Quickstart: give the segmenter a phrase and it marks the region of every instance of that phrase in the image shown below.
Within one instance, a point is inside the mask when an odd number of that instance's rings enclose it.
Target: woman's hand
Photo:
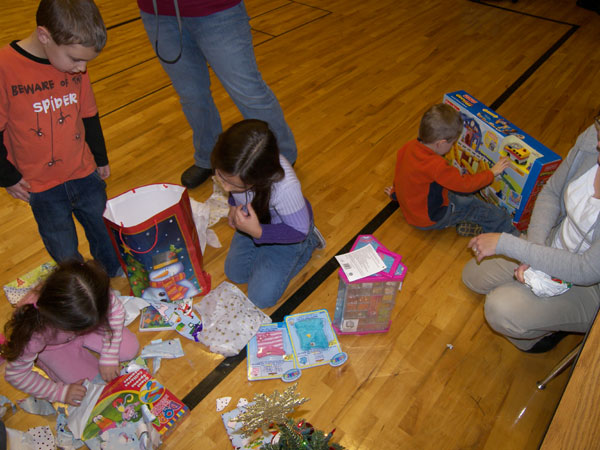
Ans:
[[[80,406],[81,402],[85,396],[87,391],[87,388],[83,386],[84,379],[82,379],[68,386],[66,395],[65,402],[66,403],[73,406]]]
[[[523,276],[524,273],[530,266],[526,264],[521,264],[516,268],[514,272],[515,276],[516,279],[523,284],[525,284],[524,275]]]
[[[233,213],[233,219],[234,227],[240,231],[246,233],[256,239],[259,239],[262,235],[262,228],[255,212],[250,202],[246,205],[240,205],[235,207]],[[230,218],[231,216],[231,210],[230,212]]]
[[[496,247],[501,234],[502,233],[485,233],[477,236],[471,239],[468,246],[473,251],[478,262],[480,262],[483,258],[494,255],[496,252]]]
[[[104,381],[108,382],[119,376],[120,372],[119,367],[118,365],[99,365],[99,371],[101,376]]]

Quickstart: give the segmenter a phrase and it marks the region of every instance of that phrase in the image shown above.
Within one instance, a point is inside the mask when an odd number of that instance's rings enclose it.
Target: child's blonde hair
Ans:
[[[41,0],[36,15],[37,25],[45,27],[49,32],[56,45],[64,45],[79,44],[85,47],[93,47],[98,54],[105,46],[107,37],[107,31],[100,13],[93,0]]]
[[[425,112],[421,120],[419,130],[419,140],[425,144],[431,144],[438,141],[443,140],[451,142],[459,138],[463,128],[463,121],[459,112],[449,105],[443,103],[434,105]]]

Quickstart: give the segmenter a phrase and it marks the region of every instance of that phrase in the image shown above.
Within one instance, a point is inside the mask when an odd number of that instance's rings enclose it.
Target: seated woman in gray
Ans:
[[[463,271],[463,282],[474,291],[486,295],[484,311],[487,322],[497,332],[505,336],[520,350],[535,353],[545,352],[554,347],[567,333],[585,333],[594,319],[600,303],[600,114],[593,124],[579,136],[574,146],[538,196],[526,236],[516,237],[506,233],[486,233],[473,238],[468,244],[477,258],[468,262]],[[530,268],[571,283],[573,287],[558,295],[546,297],[537,296],[525,282],[524,272]]]

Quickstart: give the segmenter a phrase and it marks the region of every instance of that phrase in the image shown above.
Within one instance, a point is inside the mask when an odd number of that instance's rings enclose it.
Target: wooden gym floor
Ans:
[[[569,376],[563,374],[540,393],[534,385],[581,337],[571,336],[546,355],[524,354],[489,329],[482,315],[482,297],[465,289],[460,278],[462,267],[471,256],[464,239],[451,230],[423,232],[410,227],[382,192],[391,183],[397,147],[414,137],[422,111],[451,91],[463,88],[563,156],[600,107],[600,15],[575,6],[575,0],[536,0],[475,2],[466,0],[247,0],[258,60],[263,76],[280,101],[299,148],[296,170],[315,212],[316,223],[327,240],[327,248],[317,251],[306,268],[293,280],[280,303],[266,312],[279,321],[285,314],[323,308],[333,314],[338,280],[334,255],[346,251],[359,233],[372,233],[390,249],[403,255],[408,274],[394,310],[392,328],[387,334],[339,337],[350,359],[342,368],[320,367],[303,372],[297,391],[310,399],[296,413],[324,431],[336,428],[335,439],[349,449],[537,449]],[[89,65],[109,152],[112,174],[108,182],[109,198],[139,185],[157,182],[179,182],[180,173],[192,162],[192,136],[174,91],[148,43],[134,0],[97,0],[110,33],[107,48]],[[230,449],[230,445],[214,400],[219,397],[248,398],[288,387],[280,381],[247,382],[245,356],[225,360],[197,343],[184,341],[184,358],[164,361],[156,377],[190,406],[191,414],[165,442],[164,448]],[[28,207],[1,191],[0,283],[4,284],[49,260]],[[26,36],[33,30],[37,0],[0,5],[0,45]],[[224,281],[223,263],[233,231],[222,221],[214,227],[224,247],[205,250],[205,269],[211,274],[213,287]],[[216,79],[213,92],[225,127],[242,118]],[[19,412],[7,419],[7,426],[22,429],[55,421]],[[189,193],[197,201],[207,200],[212,190],[209,182]],[[142,345],[158,337],[175,338],[175,332],[138,333]],[[1,379],[0,392],[15,401],[24,396]],[[0,301],[1,324],[12,311],[9,303]],[[124,279],[115,280],[115,288],[125,289]],[[81,249],[89,255],[83,234]]]

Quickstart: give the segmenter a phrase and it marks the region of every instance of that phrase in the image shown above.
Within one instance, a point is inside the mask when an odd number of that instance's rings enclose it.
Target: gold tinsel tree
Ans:
[[[343,446],[330,442],[335,429],[326,435],[321,430],[316,430],[307,422],[303,420],[296,422],[287,416],[298,406],[309,400],[308,398],[303,398],[296,392],[297,384],[293,384],[281,394],[276,390],[269,396],[262,394],[256,394],[252,402],[246,407],[246,411],[238,415],[234,420],[242,424],[239,433],[248,438],[252,437],[259,429],[265,432],[274,425],[279,431],[278,442],[273,444],[269,443],[261,445],[261,450],[344,450]]]
[[[296,393],[297,383],[287,389],[282,393],[276,390],[269,396],[262,394],[256,394],[253,400],[253,403],[248,405],[245,412],[237,416],[235,420],[243,424],[240,430],[245,437],[251,437],[256,430],[261,429],[265,430],[273,423],[278,424],[287,422],[287,416],[293,412],[295,408],[309,400],[309,398],[302,398]]]

